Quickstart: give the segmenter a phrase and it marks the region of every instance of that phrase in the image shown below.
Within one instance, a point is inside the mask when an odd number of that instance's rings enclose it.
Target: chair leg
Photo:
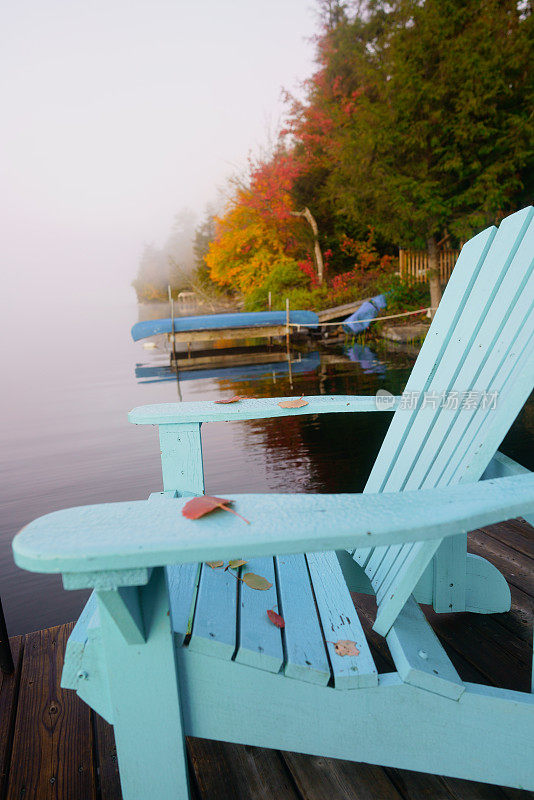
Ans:
[[[109,610],[109,604],[99,603],[104,646],[110,689],[113,720],[122,790],[124,800],[154,797],[163,800],[186,800],[190,799],[185,743],[177,678],[174,644],[169,615],[169,604],[163,569],[154,569],[150,582],[139,590],[139,598],[146,638],[142,644],[128,644]]]
[[[465,534],[444,539],[434,557],[433,605],[436,612],[446,612],[465,611],[466,595],[466,572],[467,538]]]

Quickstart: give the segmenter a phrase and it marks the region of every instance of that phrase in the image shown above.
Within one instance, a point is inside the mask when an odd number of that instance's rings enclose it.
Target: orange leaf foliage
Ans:
[[[215,220],[216,233],[205,258],[213,280],[223,286],[230,286],[246,295],[263,284],[275,266],[284,258],[292,257],[299,238],[303,235],[302,221],[292,215],[293,207],[290,192],[299,168],[292,154],[280,152],[270,160],[249,164],[249,187],[239,188],[224,214]]]

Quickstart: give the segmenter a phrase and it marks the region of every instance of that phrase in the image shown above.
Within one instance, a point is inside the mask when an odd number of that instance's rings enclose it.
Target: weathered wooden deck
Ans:
[[[11,639],[16,667],[14,675],[0,677],[0,800],[120,800],[120,791],[112,728],[79,700],[73,691],[62,691],[59,686],[64,649],[72,623]],[[425,774],[196,739],[189,740],[189,749],[193,790],[196,800],[474,800],[533,800],[534,792],[525,792]],[[534,585],[534,529],[521,521],[513,521],[470,534],[470,550],[491,560],[506,575],[512,591],[512,610],[507,614],[480,616],[470,614],[437,615],[427,608],[428,616],[463,679],[528,692],[530,681]],[[369,596],[353,596],[372,646],[379,671],[391,671],[392,663],[384,640],[370,632],[375,603]]]

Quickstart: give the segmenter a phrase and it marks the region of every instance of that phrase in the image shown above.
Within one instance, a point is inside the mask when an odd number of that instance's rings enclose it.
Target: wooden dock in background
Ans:
[[[349,303],[326,309],[317,312],[320,322],[326,322],[344,319],[356,311],[363,303],[368,301],[371,298],[363,298]]]
[[[73,625],[68,624],[11,638],[16,672],[0,676],[0,800],[120,800],[121,796],[112,727],[85,705],[73,691],[60,689],[60,678],[66,642]],[[193,797],[202,800],[365,800],[534,800],[534,793],[383,767],[189,738],[188,743]],[[435,614],[429,606],[424,610],[462,679],[528,692],[532,654],[534,529],[519,519],[469,534],[469,551],[488,558],[507,577],[512,593],[512,610],[506,614],[486,615],[465,614]],[[387,673],[393,666],[385,640],[371,631],[376,606],[371,596],[353,595],[379,670]]]

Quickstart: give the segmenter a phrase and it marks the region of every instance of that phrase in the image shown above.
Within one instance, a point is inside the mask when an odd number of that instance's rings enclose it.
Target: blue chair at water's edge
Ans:
[[[460,678],[418,605],[431,602],[436,611],[503,612],[510,608],[510,592],[500,573],[488,561],[466,552],[466,531],[520,515],[534,521],[534,475],[496,451],[534,386],[534,210],[529,207],[479,234],[464,246],[403,395],[393,400],[396,410],[363,495],[234,495],[233,506],[250,524],[220,509],[198,521],[184,518],[180,512],[190,496],[204,493],[200,424],[303,414],[377,411],[374,397],[324,396],[307,398],[309,405],[296,409],[280,408],[278,398],[242,401],[228,406],[205,402],[146,406],[130,412],[131,422],[159,426],[164,489],[143,500],[56,511],[28,525],[14,540],[15,561],[32,571],[62,573],[65,589],[92,587],[94,591],[69,639],[62,682],[114,725],[123,794],[126,800],[186,798],[188,793],[185,739],[187,735],[380,764],[534,790],[534,695],[465,682]],[[379,676],[349,591],[375,592],[378,610],[374,629],[386,638],[397,671]],[[223,569],[213,569],[205,562],[246,557],[241,573],[259,573],[273,585],[268,591],[256,591]],[[286,621],[283,631],[271,623],[265,612],[275,607]],[[351,641],[351,655],[338,655],[335,642]]]

